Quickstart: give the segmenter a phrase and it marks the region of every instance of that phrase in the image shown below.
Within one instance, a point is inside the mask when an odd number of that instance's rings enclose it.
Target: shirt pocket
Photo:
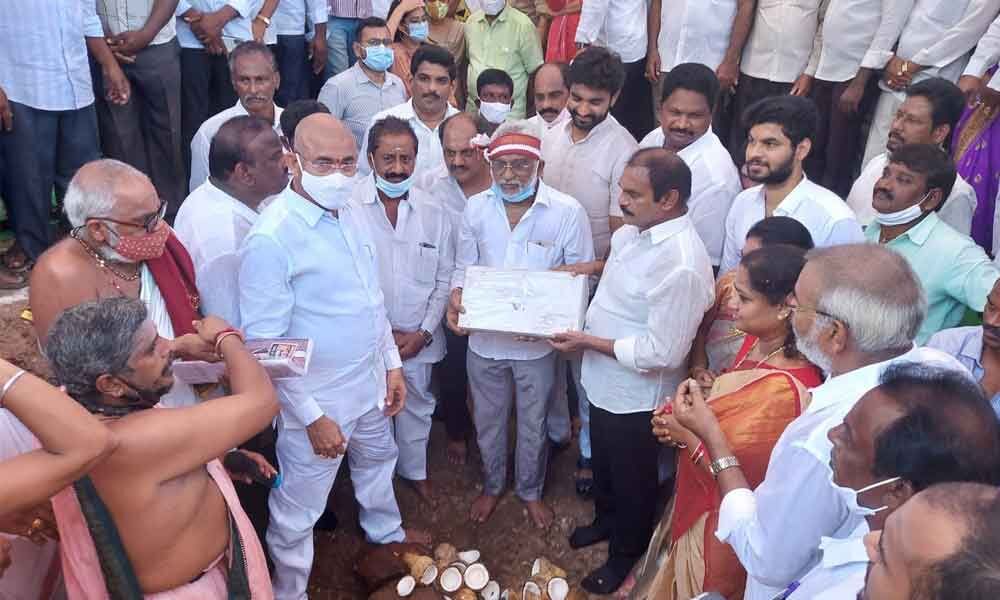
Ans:
[[[548,240],[529,240],[526,244],[525,256],[526,268],[533,270],[547,270],[555,266],[558,250],[553,242]]]
[[[421,242],[413,245],[411,249],[412,254],[408,262],[411,277],[416,281],[423,284],[433,284],[436,279],[436,274],[439,258],[440,250],[432,244],[425,242]]]

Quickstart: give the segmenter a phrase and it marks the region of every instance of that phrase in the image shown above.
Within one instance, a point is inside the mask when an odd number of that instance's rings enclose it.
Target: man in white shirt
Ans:
[[[866,519],[848,537],[839,539],[824,537],[819,547],[822,557],[818,565],[803,578],[788,600],[835,600],[855,598],[864,587],[869,562],[864,539],[868,532],[882,530],[888,517],[923,489],[942,482],[965,481],[996,485],[1000,466],[1000,427],[983,392],[966,374],[914,363],[892,365],[881,375],[878,386],[865,394],[849,412],[842,423],[829,432],[833,446],[831,484],[844,498],[852,513]]]
[[[712,70],[703,64],[693,63],[681,63],[663,76],[663,96],[660,106],[660,127],[650,132],[640,143],[641,148],[663,147],[675,153],[686,162],[692,173],[692,187],[690,197],[686,203],[688,216],[705,245],[713,266],[717,269],[721,262],[725,237],[725,220],[734,199],[742,190],[739,174],[728,151],[712,130],[712,117],[719,98],[720,84]]]
[[[956,85],[942,78],[930,78],[912,85],[906,91],[907,99],[902,103],[892,121],[884,152],[870,160],[854,183],[847,198],[847,203],[855,213],[862,226],[867,227],[874,221],[876,214],[872,204],[872,194],[875,184],[882,176],[888,164],[890,153],[906,144],[931,144],[947,147],[965,106],[963,95]],[[973,217],[978,201],[974,190],[960,175],[937,215],[961,234],[970,235]]]
[[[805,74],[808,68],[819,59],[819,50],[815,45],[819,24],[819,11],[822,0],[774,0],[757,2],[753,24],[740,61],[740,74],[733,102],[733,120],[728,147],[735,158],[741,155],[748,127],[742,121],[743,114],[752,104],[764,98],[789,94],[804,96],[809,92]]]
[[[279,67],[281,82],[276,94],[276,100],[279,105],[287,108],[291,102],[309,97],[310,79],[313,74],[319,75],[326,68],[327,56],[327,42],[326,35],[328,15],[327,0],[280,0],[271,20],[271,26],[276,36],[276,43],[273,48]],[[307,41],[305,32],[310,23],[313,34],[311,40]]]
[[[832,445],[827,436],[866,392],[877,386],[882,372],[890,363],[933,361],[960,372],[963,368],[954,359],[935,350],[913,347],[913,339],[926,312],[926,304],[919,282],[903,258],[892,251],[870,244],[852,244],[812,250],[796,284],[792,303],[797,349],[831,376],[824,384],[812,390],[812,399],[807,409],[786,428],[772,452],[764,482],[751,491],[715,417],[704,401],[697,385],[691,379],[681,385],[673,401],[673,413],[679,422],[703,441],[722,496],[716,538],[730,545],[748,573],[745,600],[770,600],[816,565],[821,537],[844,538],[862,523],[861,516],[853,515],[841,495],[830,485]]]
[[[818,115],[814,103],[809,99],[787,95],[763,100],[752,106],[745,115],[749,131],[745,150],[747,177],[761,185],[744,190],[735,199],[726,220],[726,235],[720,272],[724,273],[736,267],[747,233],[754,224],[766,217],[777,215],[789,216],[801,222],[809,231],[816,247],[864,241],[862,230],[850,208],[832,192],[810,181],[803,172],[803,162],[811,150]]]
[[[322,513],[344,454],[349,449],[352,480],[360,505],[359,520],[369,542],[379,544],[403,541],[430,542],[428,534],[404,530],[391,482],[398,454],[388,419],[402,411],[407,395],[399,355],[386,314],[378,279],[377,252],[358,209],[350,204],[358,153],[349,130],[329,114],[312,114],[299,124],[294,145],[297,163],[292,184],[262,212],[242,246],[239,282],[241,319],[248,338],[309,337],[315,344],[309,374],[276,383],[282,408],[278,420],[277,454],[284,481],[269,497],[270,522],[266,538],[275,567],[273,583],[276,599],[304,598],[313,561],[313,526]]]
[[[265,0],[178,0],[175,11],[177,38],[181,48],[181,140],[184,163],[190,165],[190,144],[199,127],[211,116],[231,106],[237,99],[230,72],[232,65],[227,56],[239,43],[253,40],[274,44],[277,38],[273,29],[267,29],[271,15],[263,12]],[[263,27],[266,31],[262,38],[257,40],[254,33]],[[277,2],[267,8],[273,12]]]
[[[566,107],[569,95],[568,76],[568,65],[561,63],[544,63],[536,69],[532,76],[528,87],[533,99],[534,107],[536,114],[527,120],[547,130],[565,123],[571,117]]]
[[[806,169],[816,181],[843,197],[848,193],[863,145],[862,128],[864,119],[869,115],[877,97],[875,81],[871,76],[886,62],[908,16],[914,0],[831,0],[824,6],[816,41],[819,51],[818,60],[809,64],[806,70],[811,86],[810,96],[817,104],[821,117],[815,146],[806,163]]]
[[[335,117],[341,120],[351,128],[359,148],[363,145],[363,137],[376,113],[398,106],[406,102],[407,96],[403,81],[389,70],[393,63],[392,39],[384,20],[373,16],[360,21],[353,50],[359,58],[352,66],[332,77],[325,83],[319,93],[318,100],[327,106]]]
[[[447,325],[460,336],[468,333],[458,326],[466,267],[476,265],[508,269],[550,270],[560,266],[592,261],[594,256],[588,220],[584,209],[572,198],[550,187],[538,178],[541,167],[541,144],[537,128],[524,121],[511,121],[499,127],[487,151],[494,184],[490,189],[468,200],[458,241]],[[479,449],[483,459],[485,481],[483,491],[471,506],[470,517],[475,522],[485,522],[496,507],[507,481],[507,430],[512,401],[516,401],[515,493],[525,502],[528,515],[538,528],[548,528],[554,515],[542,500],[547,461],[546,415],[555,381],[556,355],[546,341],[518,339],[511,335],[476,332],[469,339],[468,370]]]
[[[583,5],[575,37],[578,48],[592,45],[603,46],[616,53],[624,65],[625,76],[619,87],[621,94],[613,104],[612,114],[637,140],[653,127],[653,112],[650,82],[645,78],[647,45],[647,0],[592,0]]]
[[[229,54],[229,62],[232,75],[232,85],[237,91],[239,99],[235,105],[215,115],[203,123],[191,141],[190,188],[192,192],[209,177],[209,152],[212,139],[219,127],[233,117],[248,114],[262,119],[271,124],[275,132],[280,135],[280,116],[283,109],[274,104],[274,95],[280,82],[280,77],[274,55],[266,45],[251,41],[242,43]]]
[[[986,72],[1000,60],[1000,16],[991,23],[991,24],[976,46],[975,51],[958,82],[959,86],[970,101],[975,99],[984,85],[994,91],[1000,91],[1000,77],[995,72],[988,82],[984,81]]]
[[[570,537],[570,547],[579,548],[609,539],[608,561],[581,581],[584,589],[593,594],[608,594],[616,590],[645,551],[653,529],[658,479],[658,447],[649,424],[655,407],[686,377],[686,359],[701,320],[714,298],[714,279],[708,254],[686,210],[692,184],[692,173],[683,160],[665,149],[655,148],[639,150],[629,161],[621,180],[621,206],[626,224],[613,235],[611,250],[598,289],[587,313],[585,331],[560,333],[550,343],[562,352],[584,351],[581,379],[590,403],[592,455],[596,519],[590,526],[577,528]]]
[[[416,134],[419,142],[415,172],[419,178],[436,171],[443,165],[443,157],[437,129],[446,118],[459,111],[447,102],[456,88],[457,66],[454,58],[445,48],[430,44],[424,44],[414,53],[410,68],[413,75],[411,86],[412,95],[409,101],[377,113],[372,118],[372,123],[388,116],[394,116],[408,121]],[[367,156],[367,132],[361,142],[360,156]],[[358,169],[363,175],[371,171],[367,161],[362,161]]]
[[[288,185],[288,175],[281,143],[276,133],[262,120],[247,115],[232,118],[221,126],[213,139],[209,155],[210,177],[189,195],[178,214],[175,223],[175,232],[190,254],[193,262],[203,313],[218,316],[235,327],[241,327],[239,304],[239,247],[257,219],[259,207],[264,200],[281,192]]]
[[[477,145],[477,138],[485,135],[485,125],[469,113],[461,112],[445,120],[439,130],[446,168],[425,188],[431,191],[434,203],[447,209],[451,217],[453,238],[457,238],[462,224],[462,216],[469,199],[489,189],[493,183],[489,165],[484,155],[484,147]],[[439,363],[439,387],[448,442],[447,451],[449,462],[458,465],[465,464],[467,452],[467,440],[472,427],[467,401],[467,363],[468,337],[457,335],[445,327],[444,334],[447,347],[444,360]]]
[[[429,193],[413,186],[413,173],[418,143],[415,134],[406,121],[392,116],[374,123],[370,132],[369,158],[374,172],[355,187],[352,200],[367,224],[376,249],[380,287],[385,298],[386,311],[400,356],[407,390],[407,401],[403,409],[394,419],[395,438],[399,451],[396,473],[411,484],[422,498],[431,502],[431,489],[427,471],[426,452],[436,400],[431,388],[432,365],[445,357],[445,345],[442,323],[449,296],[454,265],[454,244],[451,217],[446,208],[434,202]]]
[[[880,66],[883,70],[879,86],[881,92],[876,106],[868,136],[862,166],[866,166],[870,160],[881,152],[889,135],[894,116],[905,97],[904,93],[908,86],[930,77],[940,77],[955,83],[963,72],[971,52],[1000,10],[1000,0],[967,0],[959,3],[939,0],[916,0],[909,2],[908,16],[893,52],[891,42],[882,49],[888,56]]]

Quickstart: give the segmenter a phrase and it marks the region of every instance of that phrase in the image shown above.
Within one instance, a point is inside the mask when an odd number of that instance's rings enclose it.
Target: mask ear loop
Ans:
[[[856,491],[857,495],[885,485],[887,485],[903,479],[898,476],[868,485]],[[877,514],[888,509],[888,505],[884,505],[880,507],[873,509],[873,514]]]

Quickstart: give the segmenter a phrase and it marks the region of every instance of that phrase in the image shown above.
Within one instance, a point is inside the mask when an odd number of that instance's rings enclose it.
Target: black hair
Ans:
[[[294,145],[294,137],[296,128],[301,120],[310,115],[318,113],[331,114],[331,112],[325,104],[316,100],[308,99],[302,99],[290,103],[280,116],[279,121],[282,133],[290,146]]]
[[[360,20],[355,30],[355,41],[360,41],[362,31],[367,28],[383,28],[387,27],[386,21],[381,18],[372,16]]]
[[[261,118],[249,115],[234,117],[224,122],[211,140],[208,159],[209,165],[209,172],[212,177],[221,181],[228,180],[237,164],[241,162],[249,162],[247,148],[254,138],[264,132],[272,129],[270,124]]]
[[[815,246],[808,229],[798,221],[790,217],[778,215],[765,218],[753,225],[747,233],[746,238],[755,238],[760,240],[762,246],[781,244],[795,246],[809,251]]]
[[[427,62],[441,66],[447,70],[450,80],[454,81],[457,76],[457,65],[454,57],[447,49],[433,44],[422,44],[415,52],[412,58],[410,68],[411,75],[415,76],[419,67],[423,62]]]
[[[754,103],[747,108],[743,116],[744,130],[748,132],[753,127],[760,124],[771,123],[780,126],[785,136],[789,138],[793,148],[806,139],[814,140],[818,126],[819,117],[817,107],[811,99],[797,96],[785,95],[765,98]]]
[[[933,77],[915,83],[907,88],[906,93],[907,97],[924,97],[932,106],[932,126],[948,125],[953,132],[964,111],[966,102],[964,95],[959,87],[950,81],[939,77]]]
[[[377,148],[378,144],[385,135],[408,135],[413,141],[415,151],[419,149],[419,144],[418,139],[409,122],[394,116],[387,116],[375,122],[370,129],[367,148],[369,153],[374,154]]]
[[[661,103],[666,101],[678,88],[701,94],[705,99],[710,111],[714,110],[720,91],[720,83],[714,71],[703,64],[695,63],[683,63],[676,66],[665,75],[662,88]]]
[[[743,256],[739,264],[747,270],[751,288],[764,296],[770,305],[777,306],[785,302],[788,296],[794,292],[796,282],[806,262],[806,249],[788,244],[773,244],[764,246]],[[796,346],[794,333],[790,319],[786,319],[787,332],[783,348],[786,357],[793,358],[799,356]]]
[[[995,487],[973,483],[947,483],[934,486],[921,496],[927,504],[951,516],[956,525],[961,524],[965,532],[961,539],[959,547],[950,555],[927,567],[914,583],[912,597],[916,600],[993,600],[1000,597],[1000,495]]]
[[[605,48],[597,46],[589,46],[577,55],[570,64],[566,79],[567,89],[578,84],[594,89],[607,91],[612,97],[622,89],[625,79],[625,68],[619,56]]]
[[[682,204],[686,205],[691,193],[692,177],[690,169],[685,162],[674,153],[663,148],[644,148],[634,153],[627,163],[627,167],[645,168],[653,191],[654,201],[658,202],[672,190],[677,190]]]
[[[939,210],[950,195],[957,178],[957,172],[954,162],[948,153],[938,146],[933,144],[905,144],[889,154],[889,162],[900,164],[911,170],[926,175],[926,192],[939,187],[942,191],[942,200],[934,210]]]
[[[512,99],[514,95],[514,83],[510,75],[501,69],[490,68],[482,71],[477,78],[476,85],[477,96],[481,95],[483,88],[488,85],[498,85],[505,86],[510,92]]]
[[[909,482],[917,492],[936,483],[951,481],[966,481],[997,485],[1000,481],[1000,424],[982,388],[965,373],[914,362],[892,364],[881,376],[878,390],[890,398],[903,410],[904,414],[879,433],[874,442],[875,447],[873,473],[879,477],[898,477]]]

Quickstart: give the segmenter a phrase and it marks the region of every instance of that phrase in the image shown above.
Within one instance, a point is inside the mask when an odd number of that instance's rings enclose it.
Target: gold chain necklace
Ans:
[[[78,230],[74,229],[71,233],[71,237],[80,243],[84,249],[95,261],[98,267],[106,271],[115,277],[129,282],[133,282],[138,280],[140,276],[140,271],[130,275],[121,272],[110,265],[107,261],[79,236]],[[125,292],[121,289],[116,281],[112,278],[111,283],[116,290],[125,295]]]
[[[783,344],[763,358],[762,360],[758,361],[754,368],[758,368],[787,347],[787,344]],[[760,343],[760,339],[758,338],[747,352],[733,368],[734,371],[739,368],[750,354]]]

